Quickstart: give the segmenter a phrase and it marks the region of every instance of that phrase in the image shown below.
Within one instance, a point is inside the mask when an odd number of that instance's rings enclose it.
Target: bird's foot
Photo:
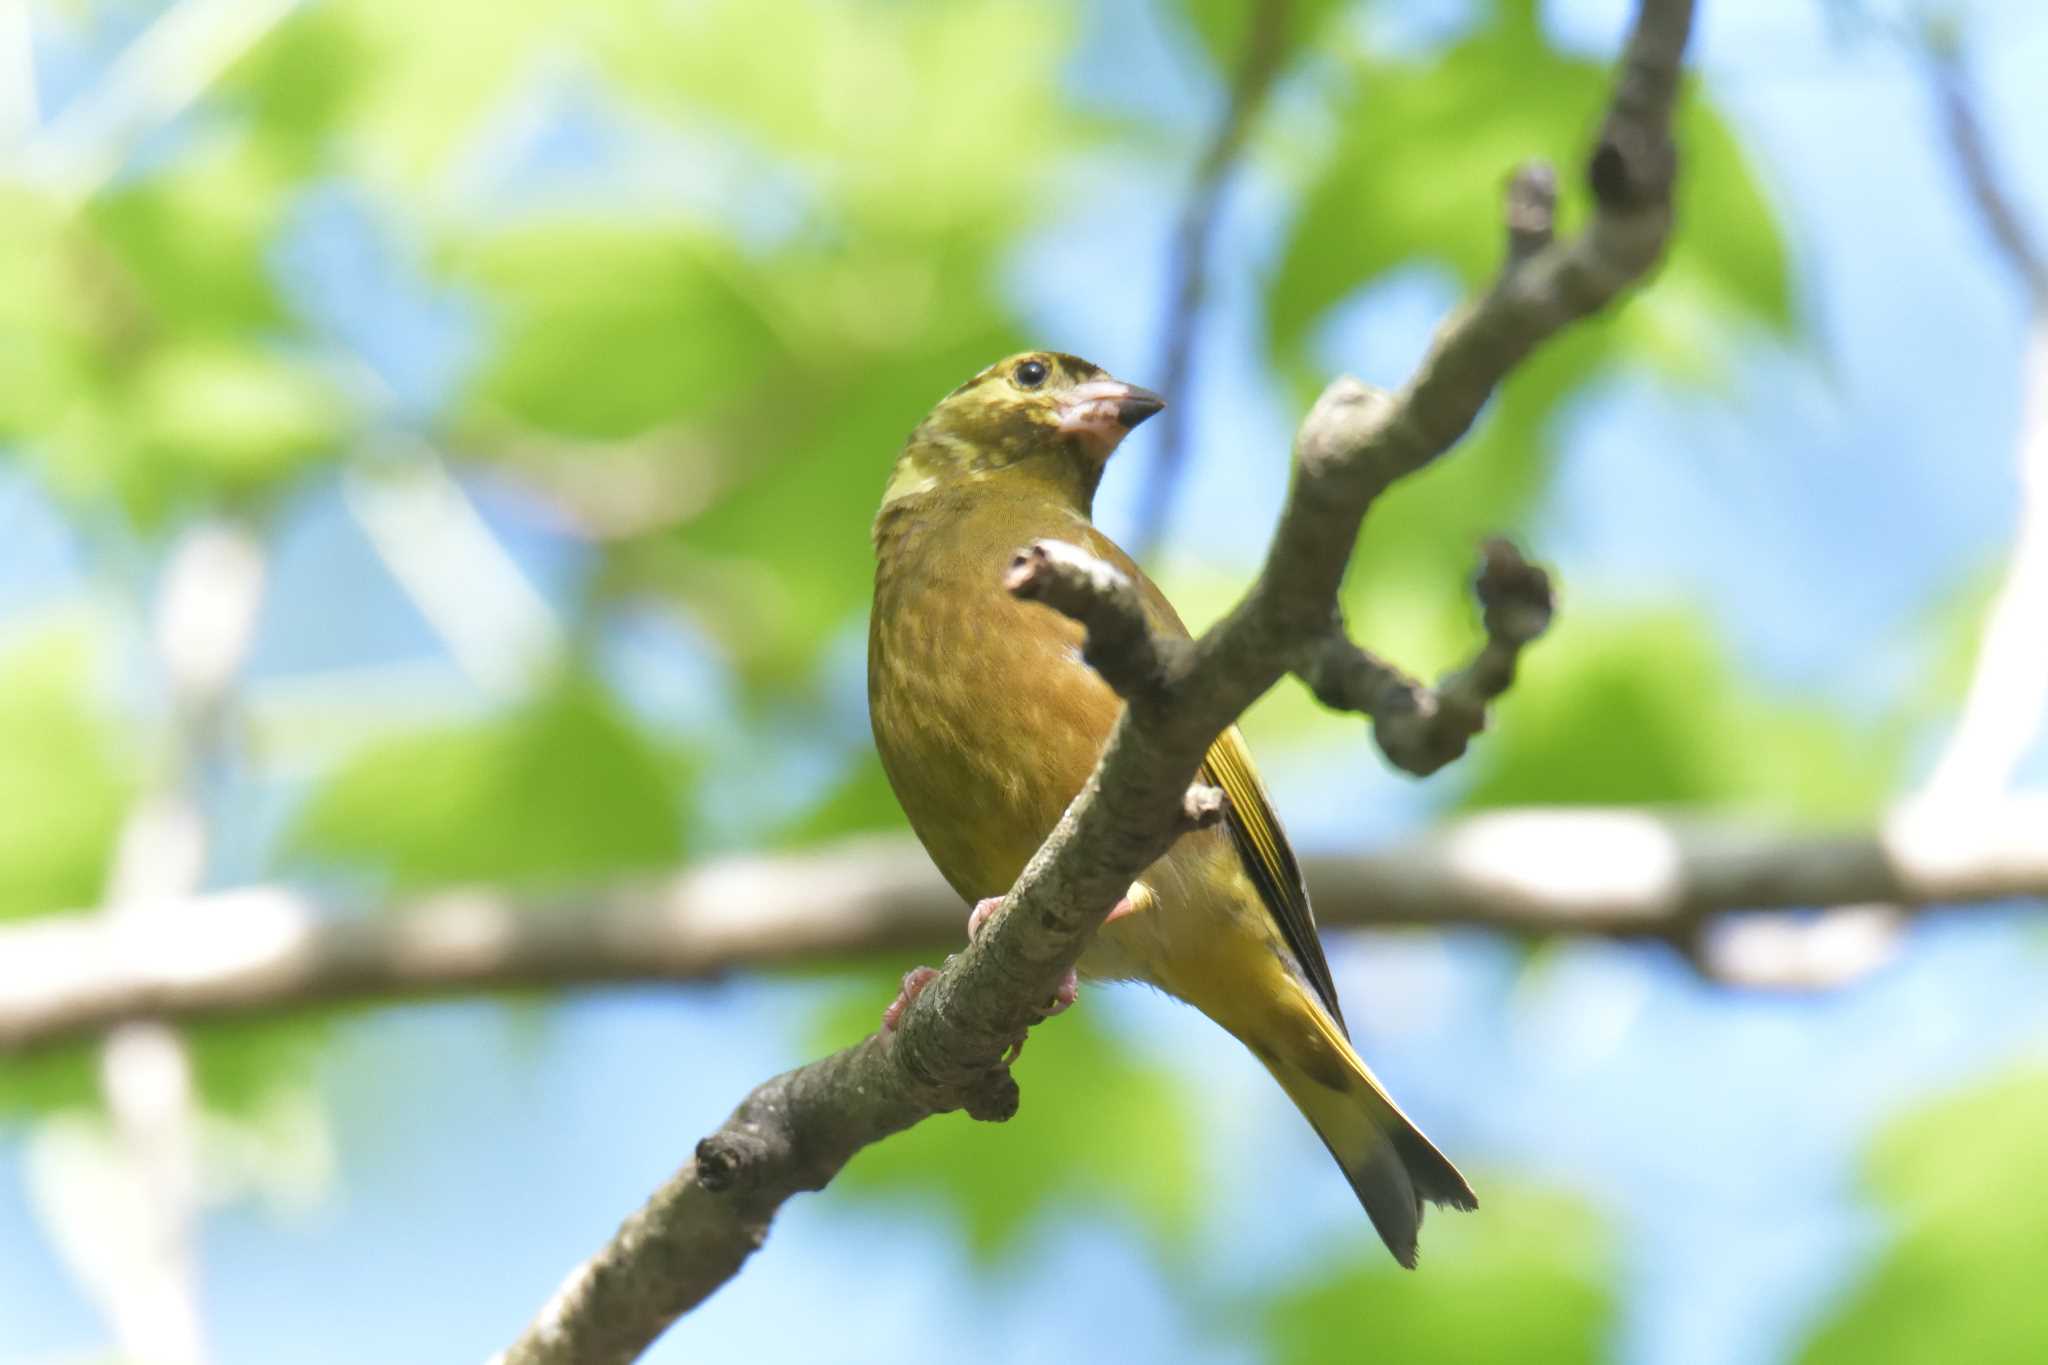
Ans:
[[[881,1033],[892,1035],[899,1025],[904,1014],[915,1000],[938,974],[936,969],[926,966],[919,966],[912,969],[903,976],[899,993],[884,1010],[881,1021]]]
[[[1070,969],[1060,983],[1053,996],[1043,1008],[1041,1017],[1048,1018],[1063,1012],[1074,1004],[1078,997],[1078,979],[1076,971]],[[968,934],[970,941],[976,939],[989,919],[1002,905],[1003,897],[991,897],[979,901],[971,911],[968,922]],[[1118,909],[1111,912],[1111,919],[1128,905],[1128,901],[1120,901]]]
[[[1003,897],[991,897],[980,900],[973,908],[969,915],[967,927],[968,939],[972,941],[977,938],[986,921],[1000,908],[1003,902]]]

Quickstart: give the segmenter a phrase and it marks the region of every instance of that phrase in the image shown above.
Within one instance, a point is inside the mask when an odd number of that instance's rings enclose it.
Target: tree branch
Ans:
[[[391,908],[343,904],[273,885],[207,894],[165,905],[165,918],[146,923],[101,912],[45,917],[0,930],[0,1058],[88,1039],[131,1019],[185,1023],[376,1000],[442,998],[537,988],[571,989],[628,983],[684,983],[838,957],[945,950],[962,942],[962,905],[914,841],[886,835],[793,855],[723,859],[666,879],[547,899],[485,889],[450,892]],[[1795,834],[1744,823],[1595,808],[1505,810],[1467,818],[1413,843],[1373,854],[1309,856],[1302,861],[1325,929],[1470,926],[1527,936],[1575,934],[1664,940],[1683,947],[1727,916],[1882,901],[1917,908],[2048,898],[2048,795],[2025,795],[1962,820],[1923,808],[1903,809],[1873,830]],[[1742,984],[1811,987],[1836,982],[1751,956],[1720,974]],[[1769,919],[1782,944],[1792,919]]]
[[[1297,671],[1326,706],[1367,714],[1374,722],[1374,735],[1387,759],[1403,770],[1424,777],[1462,756],[1471,737],[1484,728],[1487,705],[1511,685],[1520,651],[1547,629],[1554,607],[1548,575],[1526,562],[1510,542],[1497,538],[1486,542],[1475,587],[1482,610],[1487,642],[1471,663],[1447,676],[1434,690],[1423,686],[1397,668],[1351,642],[1339,623],[1305,650]]]
[[[71,1179],[87,1189],[130,1189],[117,1219],[96,1211],[53,1220],[52,1234],[88,1288],[103,1305],[123,1355],[145,1365],[195,1365],[207,1359],[196,1232],[200,1186],[191,1062],[182,1040],[163,1020],[137,1016],[110,1029],[100,1053],[101,1090],[111,1122],[111,1141],[77,1165]],[[118,936],[181,932],[169,915],[204,884],[212,839],[204,803],[208,771],[229,759],[237,684],[254,640],[269,573],[268,557],[254,527],[230,517],[191,526],[170,546],[147,622],[170,705],[170,750],[165,770],[126,816],[108,872],[106,922]],[[78,1191],[59,1191],[54,1207],[78,1207]]]
[[[1498,384],[1523,357],[1562,327],[1601,308],[1656,263],[1667,235],[1675,160],[1668,129],[1693,8],[1689,0],[1642,0],[1587,176],[1597,209],[1584,235],[1505,263],[1497,285],[1442,327],[1419,374],[1391,400],[1341,378],[1318,401],[1296,438],[1294,483],[1265,565],[1244,601],[1194,645],[1187,668],[1152,695],[1130,695],[1096,770],[1017,882],[991,924],[912,1001],[895,1030],[760,1085],[673,1179],[590,1261],[573,1273],[504,1357],[512,1363],[630,1361],[675,1318],[722,1285],[760,1244],[778,1207],[796,1191],[821,1188],[855,1152],[932,1114],[961,1108],[976,1116],[1005,1117],[1018,1101],[1005,1061],[1137,873],[1168,850],[1183,824],[1188,787],[1212,740],[1331,628],[1339,585],[1367,508],[1390,484],[1435,460],[1463,435]]]

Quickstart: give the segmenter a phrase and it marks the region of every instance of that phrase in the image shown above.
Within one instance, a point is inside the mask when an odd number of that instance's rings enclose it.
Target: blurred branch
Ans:
[[[92,85],[43,127],[27,148],[28,174],[74,204],[84,201],[110,181],[147,131],[166,125],[192,105],[219,76],[297,6],[298,0],[176,0],[122,50],[121,54]]]
[[[1975,85],[1963,60],[1959,33],[1949,24],[1924,18],[1915,44],[1940,115],[1945,147],[1960,189],[2001,257],[2019,279],[2030,317],[2017,456],[2020,511],[2010,563],[1988,609],[1960,714],[1927,779],[1906,803],[1905,810],[1960,823],[1999,807],[2048,718],[2048,264],[1992,159]],[[1864,970],[1890,955],[1905,918],[1896,902],[1841,905],[1816,921],[1782,932],[1774,925],[1751,925],[1696,944],[1696,959],[1710,975],[1732,974],[1746,979],[1799,970],[1816,946],[1832,971],[1859,962]]]
[[[1530,253],[1508,252],[1492,289],[1441,326],[1419,372],[1398,395],[1381,395],[1346,377],[1327,388],[1296,435],[1294,479],[1266,562],[1246,598],[1196,643],[1151,651],[1171,664],[1148,690],[1131,692],[1095,771],[983,931],[921,990],[893,1029],[760,1085],[604,1248],[572,1273],[503,1357],[510,1365],[633,1360],[674,1320],[734,1275],[763,1240],[779,1207],[796,1192],[823,1188],[858,1150],[941,1111],[999,1120],[1015,1112],[1019,1094],[1006,1062],[1133,878],[1170,847],[1185,819],[1189,785],[1215,736],[1333,633],[1341,580],[1368,508],[1384,490],[1450,451],[1512,368],[1555,332],[1603,307],[1653,268],[1666,244],[1676,159],[1669,128],[1694,6],[1687,0],[1642,0],[1585,176],[1596,210],[1583,234]],[[1114,650],[1091,630],[1088,649],[1106,679],[1143,674],[1142,667],[1109,666]]]
[[[0,1057],[88,1038],[129,1019],[187,1022],[382,999],[441,998],[511,990],[713,980],[729,973],[888,953],[946,949],[964,942],[963,906],[914,840],[877,836],[800,854],[722,859],[663,880],[545,898],[481,888],[453,891],[394,908],[347,905],[283,887],[259,886],[186,898],[143,920],[101,912],[48,917],[0,930]],[[1689,944],[1701,931],[1731,935],[1726,976],[1744,985],[1815,988],[1846,980],[1848,959],[1803,930],[1814,908],[1877,900],[1920,909],[2048,897],[2048,795],[2018,796],[1960,822],[1920,808],[1858,833],[1791,833],[1758,825],[1597,808],[1505,810],[1467,818],[1416,842],[1376,854],[1305,857],[1303,867],[1325,929],[1470,926],[1526,936],[1591,935]]]
[[[343,475],[344,502],[385,566],[469,678],[486,691],[502,698],[524,693],[540,669],[560,655],[563,631],[552,609],[499,540],[438,452],[417,438],[396,437],[350,466]]]
[[[1257,0],[1247,7],[1248,35],[1226,102],[1197,166],[1179,214],[1169,265],[1169,302],[1165,319],[1160,391],[1167,404],[1159,419],[1159,444],[1142,496],[1131,540],[1132,556],[1141,563],[1149,559],[1164,528],[1185,465],[1192,372],[1207,281],[1209,253],[1224,190],[1253,125],[1284,63],[1292,14],[1290,0]]]
[[[560,532],[599,543],[626,542],[687,524],[719,500],[739,474],[737,458],[717,438],[694,421],[670,421],[633,436],[607,440],[577,439],[540,431],[501,416],[468,438],[467,445],[489,450],[495,474],[528,490],[551,516]]]
[[[100,1054],[101,1086],[114,1129],[111,1144],[78,1144],[66,1160],[45,1163],[62,1178],[47,1194],[52,1234],[112,1324],[123,1357],[147,1365],[195,1365],[207,1357],[200,1302],[195,1230],[199,1187],[190,1062],[181,1039],[162,1019],[132,1016],[113,1020]],[[130,813],[120,833],[107,885],[109,932],[127,938],[191,932],[178,912],[204,882],[210,837],[201,797],[205,776],[222,754],[234,687],[252,643],[267,576],[266,554],[248,526],[226,520],[199,524],[182,533],[169,550],[148,622],[169,703],[171,744],[166,769]],[[129,1193],[116,1207],[97,1194],[108,1187]]]
[[[2048,263],[1993,162],[1978,105],[1977,90],[1964,63],[1957,34],[1930,24],[1921,41],[1925,68],[1940,109],[1947,150],[1965,196],[2000,255],[2021,282],[2030,320],[2017,457],[2020,511],[2010,566],[1992,601],[1959,720],[1921,795],[1930,804],[1992,799],[2007,788],[2048,718]]]
[[[29,139],[39,120],[39,92],[33,40],[33,22],[28,0],[0,0],[0,166],[12,161]]]
[[[1964,62],[1960,37],[1951,26],[1928,21],[1923,27],[1919,47],[1928,79],[1939,108],[1949,157],[1971,204],[2003,260],[2019,275],[2034,312],[2048,311],[2048,258],[2032,235],[2005,182],[1994,165],[1979,108],[1977,88]]]
[[[2020,765],[2037,741],[2048,712],[2048,310],[2033,318],[2025,361],[2023,409],[2018,445],[2019,520],[2010,563],[1990,605],[1959,719],[1919,798],[1933,805],[1993,800],[2009,788]]]

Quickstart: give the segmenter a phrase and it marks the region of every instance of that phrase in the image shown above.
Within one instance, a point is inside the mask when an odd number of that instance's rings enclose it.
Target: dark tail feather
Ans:
[[[1253,1047],[1317,1132],[1339,1164],[1383,1241],[1403,1267],[1415,1267],[1418,1235],[1425,1203],[1469,1211],[1477,1208],[1477,1197],[1459,1172],[1393,1102],[1327,1015],[1303,994],[1301,1002],[1317,1027],[1293,1032],[1294,1056]]]
[[[1469,1211],[1477,1208],[1477,1199],[1463,1177],[1420,1131],[1389,1105],[1385,1128],[1376,1117],[1370,1135],[1347,1151],[1339,1149],[1328,1133],[1317,1127],[1384,1243],[1400,1264],[1413,1270],[1417,1261],[1419,1231],[1425,1203]]]

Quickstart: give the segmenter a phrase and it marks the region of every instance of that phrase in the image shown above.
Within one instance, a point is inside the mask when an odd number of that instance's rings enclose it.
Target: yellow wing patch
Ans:
[[[1259,780],[1240,732],[1233,726],[1222,733],[1209,750],[1199,779],[1222,789],[1229,803],[1225,822],[1254,885],[1312,989],[1340,1030],[1345,1028],[1334,985],[1320,942],[1300,870]]]

